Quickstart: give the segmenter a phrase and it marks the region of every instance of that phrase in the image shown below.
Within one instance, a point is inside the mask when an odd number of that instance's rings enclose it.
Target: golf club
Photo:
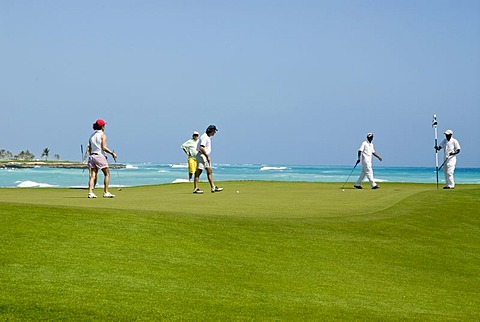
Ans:
[[[443,162],[438,169],[439,170],[441,170],[444,165],[445,165],[446,161],[450,159],[451,156],[448,156]]]
[[[341,189],[343,190],[341,191],[344,191],[344,187],[345,185],[348,181],[350,177],[354,171],[357,165],[358,165],[358,161],[357,164],[356,162],[352,170],[348,176]]]
[[[117,179],[119,186],[118,191],[122,191],[122,186],[120,182],[120,179],[119,172],[117,164],[117,160],[115,160],[115,166],[117,175]]]
[[[81,143],[81,161],[83,164],[84,154],[83,143],[82,145]],[[82,174],[85,170],[85,169],[84,167],[82,170]]]

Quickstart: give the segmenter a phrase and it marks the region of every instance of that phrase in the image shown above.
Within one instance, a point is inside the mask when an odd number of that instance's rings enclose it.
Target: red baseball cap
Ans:
[[[105,125],[107,123],[103,120],[101,119],[97,119],[99,120],[96,120],[96,124],[101,127]]]

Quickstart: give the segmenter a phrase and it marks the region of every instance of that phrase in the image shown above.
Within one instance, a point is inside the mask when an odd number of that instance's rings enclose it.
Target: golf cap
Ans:
[[[194,131],[192,135],[199,135],[199,133],[200,132]]]
[[[207,132],[216,131],[214,132],[218,131],[218,130],[215,125],[209,125],[206,130],[206,132]]]
[[[444,134],[447,135],[453,135],[453,131],[449,129],[445,131]]]
[[[97,125],[101,127],[105,125],[106,123],[105,121],[101,119],[97,119],[96,122]]]
[[[368,133],[367,135],[367,139],[369,137],[373,137],[374,136],[373,133]]]

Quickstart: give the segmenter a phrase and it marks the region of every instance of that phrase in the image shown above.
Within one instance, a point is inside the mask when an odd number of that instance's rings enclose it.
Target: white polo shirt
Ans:
[[[461,149],[460,145],[458,141],[452,137],[449,142],[447,139],[444,139],[440,144],[440,145],[444,150],[445,159],[449,156],[450,156],[450,153],[455,151]],[[450,157],[451,159],[455,158],[456,157],[455,155]]]
[[[363,142],[362,143],[360,147],[359,150],[360,152],[361,150],[362,160],[367,163],[371,163],[373,153],[375,153],[374,147],[373,143],[367,141],[367,140]]]
[[[203,146],[207,154],[210,155],[211,151],[211,138],[206,134],[208,133],[203,133],[205,134],[202,134],[199,140],[198,146],[197,150],[200,151],[200,146]]]

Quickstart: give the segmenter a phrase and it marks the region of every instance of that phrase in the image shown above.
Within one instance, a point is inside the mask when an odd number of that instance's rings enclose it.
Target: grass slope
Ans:
[[[274,320],[479,320],[480,294],[480,189],[473,185],[463,185],[452,191],[436,190],[433,185],[411,184],[383,184],[380,190],[341,190],[335,183],[226,182],[224,192],[216,194],[192,195],[190,185],[182,184],[129,188],[117,193],[117,198],[88,200],[84,189],[0,189],[0,320],[13,320]]]

